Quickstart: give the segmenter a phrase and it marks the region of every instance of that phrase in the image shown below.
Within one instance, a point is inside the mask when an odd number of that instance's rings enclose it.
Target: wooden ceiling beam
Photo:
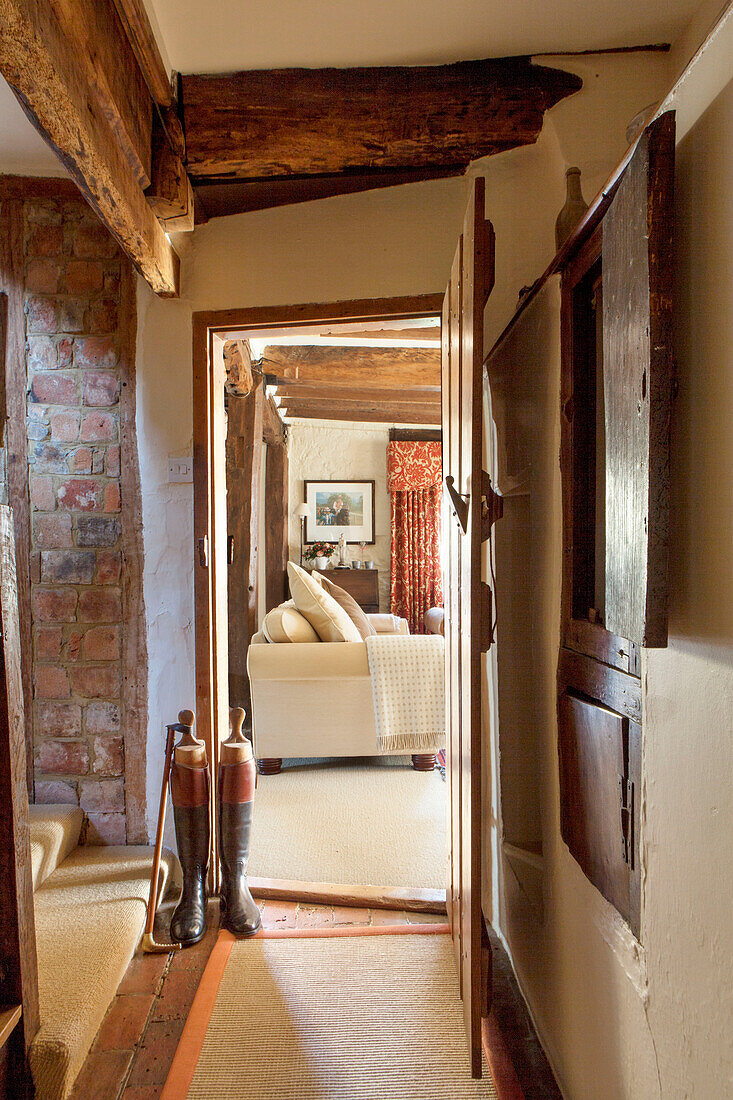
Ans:
[[[77,65],[82,68],[99,107],[107,120],[141,187],[150,185],[151,161],[151,142],[153,103],[123,26],[111,0],[49,0],[64,35],[75,47]]]
[[[440,349],[357,347],[268,345],[264,351],[260,367],[264,373],[276,377],[279,383],[295,382],[322,385],[360,386],[401,390],[412,387],[440,390],[441,380]]]
[[[306,382],[294,382],[277,387],[277,396],[285,403],[292,401],[313,403],[318,402],[327,402],[358,401],[373,404],[383,403],[388,404],[392,403],[429,404],[440,400],[441,387],[400,387],[400,389],[381,387],[338,385],[318,385]]]
[[[247,396],[254,387],[254,382],[250,346],[248,340],[234,340],[224,342],[223,356],[226,373],[225,387],[228,392],[238,396]]]
[[[194,196],[192,186],[180,156],[174,149],[168,132],[157,114],[153,124],[152,151],[151,185],[146,191],[146,199],[167,232],[193,231],[194,227]]]
[[[195,182],[221,177],[260,180],[384,170],[452,170],[466,167],[471,160],[536,141],[546,110],[581,87],[582,81],[574,74],[531,63],[527,57],[460,62],[453,65],[335,69],[293,69],[248,71],[222,75],[187,74],[181,77],[181,98],[187,142],[188,170]]]
[[[248,179],[217,177],[196,180],[195,191],[207,218],[274,208],[279,206],[313,201],[325,198],[418,182],[461,176],[466,169],[463,165],[433,168],[376,169],[363,172],[302,176],[298,177],[286,175],[261,179]]]
[[[151,94],[156,103],[162,107],[170,107],[173,102],[170,76],[164,64],[144,5],[143,0],[114,0],[114,3]]]
[[[89,71],[89,60],[60,19],[54,7],[39,0],[0,0],[0,69],[35,127],[53,148],[98,216],[155,292],[163,296],[176,296],[179,288],[180,263],[160,223],[145,199],[138,177],[121,145],[114,125],[99,102],[99,91]],[[95,38],[106,24],[103,19],[95,28]],[[96,42],[97,57],[108,56]],[[111,0],[99,0],[100,9]]]
[[[428,404],[415,404],[394,402],[390,404],[369,404],[365,402],[313,403],[304,401],[290,401],[280,407],[281,415],[287,417],[389,423],[407,423],[439,425],[441,421],[441,406],[439,402]]]

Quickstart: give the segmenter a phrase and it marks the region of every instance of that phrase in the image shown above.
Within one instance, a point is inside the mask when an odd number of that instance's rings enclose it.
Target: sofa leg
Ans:
[[[258,771],[263,775],[272,775],[280,773],[282,769],[282,758],[262,758],[257,760]]]
[[[415,770],[421,772],[432,771],[435,767],[437,758],[436,754],[412,754],[412,763]]]

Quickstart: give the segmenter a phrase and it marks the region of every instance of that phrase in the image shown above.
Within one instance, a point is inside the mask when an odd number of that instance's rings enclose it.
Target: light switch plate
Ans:
[[[169,483],[192,483],[193,479],[193,462],[191,457],[177,457],[175,458],[169,458],[168,475],[168,479]]]

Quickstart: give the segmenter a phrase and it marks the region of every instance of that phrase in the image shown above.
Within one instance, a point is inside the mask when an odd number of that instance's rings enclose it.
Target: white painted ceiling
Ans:
[[[0,76],[0,173],[40,176],[66,176],[67,173],[52,150],[34,128],[25,115],[6,81]]]
[[[203,5],[200,0],[145,0],[159,28],[170,63],[180,72],[225,72],[239,69],[445,63],[463,59],[596,49],[674,41],[691,18],[700,0],[459,0],[270,0],[217,0]]]

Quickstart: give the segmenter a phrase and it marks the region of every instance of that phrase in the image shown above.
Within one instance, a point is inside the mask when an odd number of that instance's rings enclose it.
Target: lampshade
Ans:
[[[300,518],[307,518],[310,513],[310,509],[308,505],[303,503],[298,506],[296,512],[296,516]]]

